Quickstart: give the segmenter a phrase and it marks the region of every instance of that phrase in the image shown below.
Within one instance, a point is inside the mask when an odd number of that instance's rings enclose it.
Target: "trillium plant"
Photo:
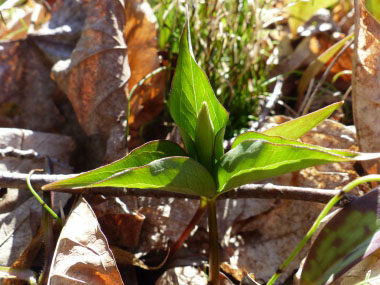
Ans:
[[[262,133],[251,131],[239,135],[234,141],[230,150],[226,154],[223,147],[224,133],[229,117],[228,113],[216,97],[206,75],[195,61],[192,50],[189,26],[187,21],[180,42],[180,50],[168,104],[171,116],[179,128],[185,148],[171,141],[161,140],[149,142],[134,150],[123,158],[110,164],[65,180],[58,181],[44,186],[42,190],[55,190],[71,188],[114,187],[164,190],[178,193],[194,195],[200,197],[200,207],[207,209],[209,228],[209,284],[218,284],[219,272],[216,202],[219,195],[240,186],[308,167],[327,163],[371,159],[372,155],[342,150],[325,148],[300,142],[297,139],[328,117],[335,110],[342,105],[342,102],[336,103],[315,112],[277,126]]]

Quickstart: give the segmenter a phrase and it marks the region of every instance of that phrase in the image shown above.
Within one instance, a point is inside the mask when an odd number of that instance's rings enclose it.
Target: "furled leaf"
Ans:
[[[216,193],[216,187],[213,179],[206,168],[196,161],[188,157],[169,157],[154,161],[144,166],[125,170],[97,183],[90,185],[92,187],[119,187],[147,189],[157,189],[186,194],[211,197]]]
[[[218,193],[227,191],[239,186],[286,173],[295,171],[312,166],[334,162],[339,162],[355,160],[365,160],[380,157],[380,154],[365,154],[345,151],[335,150],[307,145],[300,143],[285,144],[273,143],[268,137],[267,140],[245,140],[224,155],[220,160],[217,171],[218,189]],[[282,138],[274,138],[275,141]]]
[[[378,250],[380,246],[380,207],[379,203],[380,193],[379,187],[351,203],[334,216],[325,226],[316,239],[311,248],[308,255],[302,272],[300,284],[304,285],[309,284],[324,284],[332,282],[361,260],[369,256]]]
[[[212,171],[213,166],[214,142],[214,138],[213,125],[209,115],[208,107],[206,101],[202,105],[200,113],[199,113],[195,131],[195,144],[198,156],[198,161],[203,165],[209,170]]]
[[[123,158],[105,166],[80,174],[75,177],[51,183],[43,187],[44,190],[57,189],[62,188],[85,187],[105,179],[117,173],[130,168],[143,166],[155,160],[171,156],[184,156],[186,155],[183,149],[178,145],[169,141],[159,140],[161,141],[154,141],[147,143],[133,151]]]
[[[280,136],[284,138],[291,139],[297,139],[306,133],[314,127],[320,123],[328,117],[338,108],[343,105],[343,102],[344,101],[332,104],[326,107],[311,113],[293,120],[291,120],[282,124],[267,130],[262,133],[271,136]]]
[[[377,22],[380,23],[380,2],[377,0],[365,0],[364,2],[364,6],[366,9]]]
[[[228,113],[216,98],[211,86],[206,75],[198,65],[193,56],[190,37],[189,24],[186,22],[180,43],[180,51],[177,63],[176,71],[173,80],[171,94],[169,100],[169,107],[170,113],[174,120],[183,130],[187,132],[190,138],[195,141],[195,131],[198,115],[201,109],[203,102],[206,102],[208,106],[211,120],[214,126],[214,136],[223,128],[227,125]]]
[[[307,88],[311,80],[316,76],[330,59],[333,58],[346,43],[348,41],[352,39],[353,37],[353,33],[352,33],[339,41],[325,51],[315,60],[310,64],[303,74],[300,80],[300,82],[298,86],[298,95],[299,97],[303,96],[303,95]]]
[[[306,1],[292,0],[287,0],[289,16],[289,23],[290,29],[294,37],[297,33],[297,28],[302,25],[314,15],[319,9],[324,8],[331,6],[337,2],[337,0],[310,0]]]

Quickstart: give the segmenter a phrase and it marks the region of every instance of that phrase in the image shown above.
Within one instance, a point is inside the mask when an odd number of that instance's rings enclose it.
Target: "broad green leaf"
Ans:
[[[380,23],[380,1],[378,0],[365,0],[364,2],[364,6],[371,16],[379,23]]]
[[[295,171],[312,166],[335,162],[372,159],[380,157],[380,153],[374,154],[365,154],[352,152],[348,152],[347,155],[339,155],[347,152],[341,151],[337,154],[337,150],[332,150],[320,147],[318,149],[303,145],[287,144],[277,144],[261,140],[245,140],[228,152],[220,159],[217,170],[218,189],[218,193],[227,191],[239,186],[286,173]]]
[[[298,118],[289,121],[265,131],[263,133],[270,136],[280,136],[284,138],[291,139],[297,139],[299,138],[327,118],[338,108],[343,105],[343,101],[333,104],[321,109]]]
[[[213,168],[214,163],[213,159],[214,155],[214,136],[213,125],[210,118],[209,113],[208,107],[206,102],[203,102],[200,113],[199,113],[195,131],[195,144],[198,156],[198,161],[203,165],[211,172]]]
[[[212,176],[211,176],[206,168],[196,161],[188,157],[169,157],[153,161],[147,165],[125,170],[114,175],[100,182],[88,186],[91,187],[121,187],[147,189],[155,189],[186,194],[209,197],[213,197],[216,192],[216,187]]]
[[[289,145],[310,148],[308,149],[313,149],[323,151],[321,152],[327,151],[333,154],[349,157],[355,157],[357,154],[350,151],[339,149],[328,149],[317,145],[313,145],[293,140],[285,139],[281,137],[268,136],[268,135],[261,133],[251,131],[242,134],[237,137],[233,143],[231,147],[232,149],[239,145],[242,142],[248,140],[261,140],[278,145],[278,144],[285,145]]]
[[[297,36],[297,28],[302,25],[312,17],[318,10],[322,8],[326,8],[331,6],[338,2],[338,0],[311,0],[307,1],[299,0],[287,0],[286,2],[288,7],[289,19],[288,18],[289,26],[293,36]]]
[[[379,206],[380,192],[377,188],[349,204],[331,219],[324,227],[313,244],[306,259],[301,276],[301,285],[312,284],[323,284],[332,282],[361,260],[369,256],[378,250],[380,246],[380,204]]]
[[[298,86],[298,95],[301,99],[308,86],[311,80],[316,76],[330,59],[337,54],[339,50],[343,47],[345,43],[353,38],[354,34],[352,33],[333,45],[325,51],[314,60],[308,67],[303,74],[300,80],[300,82]]]
[[[207,103],[209,109],[210,117],[214,127],[214,137],[223,128],[226,126],[228,119],[228,113],[216,98],[206,75],[198,65],[193,56],[190,38],[189,24],[186,22],[180,42],[180,50],[175,73],[172,84],[171,94],[169,100],[169,109],[172,117],[179,127],[186,131],[190,138],[195,142],[195,130],[198,116],[203,102]]]
[[[129,168],[143,166],[155,160],[171,156],[184,156],[186,155],[183,149],[178,145],[169,141],[161,140],[159,141],[153,141],[145,144],[133,150],[133,151],[123,158],[110,164],[104,166],[81,174],[75,177],[51,183],[43,187],[43,190],[65,188],[84,187],[103,180],[117,173],[125,170]]]

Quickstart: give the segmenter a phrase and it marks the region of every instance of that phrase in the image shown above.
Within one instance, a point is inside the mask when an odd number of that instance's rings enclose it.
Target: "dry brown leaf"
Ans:
[[[379,279],[380,277],[380,250],[371,255],[354,266],[335,282],[336,284],[343,285],[348,285],[355,284],[359,282],[363,281],[369,278],[377,278],[376,280],[370,281],[367,284],[375,285],[380,283]]]
[[[206,285],[207,283],[207,277],[205,273],[200,269],[190,266],[184,267],[178,267],[167,270],[156,282],[155,285],[174,284],[179,284],[183,285],[187,284],[191,284]]]
[[[121,247],[125,247],[134,248],[138,246],[139,239],[142,226],[145,219],[145,216],[136,211],[129,210],[126,204],[120,199],[116,197],[111,197],[104,202],[93,207],[94,212],[95,212],[102,229],[108,239],[108,241],[111,245],[115,245]]]
[[[126,111],[126,99],[125,86],[130,76],[127,54],[127,50],[122,31],[125,25],[124,2],[120,0],[110,0],[104,1],[94,0],[89,2],[86,21],[79,40],[72,54],[70,59],[58,61],[52,69],[52,73],[59,86],[68,97],[72,104],[79,122],[81,126],[88,136],[100,136],[101,144],[106,145],[105,163],[114,160],[125,153],[125,142],[123,142],[126,127],[120,122],[122,114]]]
[[[8,189],[0,201],[0,253],[0,263],[4,266],[10,266],[17,259],[20,254],[34,237],[40,225],[41,217],[41,206],[28,190]],[[56,173],[69,173],[73,170],[68,165],[70,154],[73,150],[75,145],[71,138],[62,135],[34,132],[27,130],[4,128],[0,130],[0,148],[5,148],[10,146],[20,150],[32,149],[41,154],[42,156],[47,155],[52,159]],[[45,167],[45,161],[41,159],[2,158],[0,161],[0,170],[5,171],[27,173],[32,169]],[[55,210],[59,212],[59,201],[60,199],[63,207],[67,200],[71,195],[63,195],[57,193],[55,196],[56,205]]]
[[[0,76],[1,83],[0,88],[0,106],[8,105],[8,111],[3,111],[0,115],[0,126],[7,127],[17,127],[31,129],[39,131],[50,131],[63,123],[63,119],[54,103],[52,94],[56,93],[56,86],[49,78],[50,71],[38,49],[32,45],[27,41],[17,41],[15,42],[0,43],[0,60],[3,71]]]
[[[131,71],[131,77],[129,81],[129,90],[148,74],[160,67],[160,62],[158,57],[156,20],[152,10],[147,1],[143,0],[126,1],[126,12],[127,22],[124,30],[124,34],[128,47],[128,54]],[[128,146],[131,149],[141,144],[139,137],[139,131],[141,127],[151,121],[162,111],[164,106],[165,86],[165,73],[162,72],[149,79],[141,86],[136,89],[131,100],[130,105],[131,111],[129,120],[131,137]]]
[[[380,152],[380,146],[378,142],[380,134],[380,125],[378,122],[380,110],[380,83],[378,73],[380,66],[380,62],[378,59],[380,52],[380,24],[370,16],[363,6],[364,1],[355,1],[356,16],[355,23],[356,27],[355,36],[355,45],[354,58],[355,56],[353,75],[353,108],[356,130],[357,128],[359,146],[361,151],[366,152]],[[379,160],[372,160],[362,164],[368,173],[379,173]]]
[[[131,265],[139,267],[146,270],[157,270],[161,268],[166,262],[169,255],[169,251],[166,256],[159,265],[155,266],[149,266],[147,265],[142,261],[134,254],[118,247],[112,246],[111,245],[111,249],[115,257],[115,259],[120,266],[126,266]]]
[[[67,219],[66,223],[61,232],[54,255],[49,277],[49,284],[123,284],[114,257],[106,239],[100,228],[95,215],[91,208],[84,198],[81,198],[74,207]]]

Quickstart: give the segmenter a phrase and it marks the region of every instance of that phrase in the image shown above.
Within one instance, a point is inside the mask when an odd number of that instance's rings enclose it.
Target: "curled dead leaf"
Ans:
[[[49,284],[73,284],[73,282],[81,282],[87,284],[123,284],[123,283],[112,252],[108,245],[107,239],[102,232],[98,223],[95,215],[91,208],[84,198],[80,198],[67,218],[66,223],[61,232],[55,251],[49,277]]]

